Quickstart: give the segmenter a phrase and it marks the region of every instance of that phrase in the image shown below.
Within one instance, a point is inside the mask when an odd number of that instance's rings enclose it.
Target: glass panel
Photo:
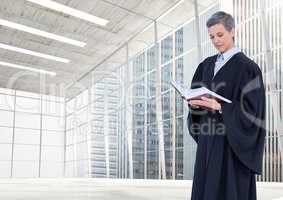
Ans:
[[[15,121],[15,126],[21,128],[25,128],[40,129],[40,115],[31,114],[16,112]]]
[[[23,145],[15,144],[14,149],[14,160],[17,161],[38,161],[39,159],[39,145]]]
[[[148,96],[150,97],[155,96],[156,92],[156,88],[155,90],[156,86],[155,87],[156,83],[156,73],[154,70],[152,73],[151,71],[148,75],[148,81],[147,85],[148,83],[147,87],[148,91]]]
[[[74,177],[75,176],[74,169],[74,162],[67,162],[66,165],[65,173],[65,177]]]
[[[42,131],[42,144],[45,145],[50,145],[63,146],[64,144],[64,132],[60,132],[46,131]]]
[[[76,107],[78,110],[83,107],[85,107],[88,103],[88,90],[86,90],[80,94],[76,97]]]
[[[183,148],[184,144],[184,140],[183,131],[184,130],[183,123],[183,118],[181,117],[176,119],[176,161],[175,165],[176,169],[176,179],[183,179],[183,161],[184,163],[183,157],[183,153],[184,149]]]
[[[47,116],[42,116],[42,129],[49,130],[59,131],[63,131],[64,129],[64,124],[65,126],[63,118]]]
[[[132,64],[133,64],[132,68],[133,66],[133,73],[135,78],[137,78],[143,76],[145,71],[145,55],[143,52],[142,54],[133,59]]]
[[[79,127],[78,128],[76,134],[76,142],[79,143],[87,140],[87,136],[90,132],[88,124],[84,124],[86,125],[83,125]]]
[[[64,116],[64,104],[62,103],[47,101],[42,101],[42,114],[46,115],[63,116]]]
[[[77,125],[80,125],[88,122],[88,108],[86,108],[84,109],[79,111],[77,115]]]
[[[12,145],[10,144],[0,144],[0,150],[1,148],[0,155],[0,161],[7,161],[11,160],[12,154]]]
[[[0,127],[0,143],[12,143],[13,132],[13,128]]]
[[[88,159],[88,150],[87,148],[88,146],[86,142],[81,143],[77,144],[77,149],[75,150],[77,150],[76,154],[77,156],[76,160]]]
[[[74,112],[75,110],[75,98],[71,100],[66,103],[66,113],[67,115]]]
[[[159,154],[158,139],[158,135],[156,125],[151,124],[151,125],[148,126],[147,133],[147,178],[152,179],[157,179],[159,174]]]
[[[154,98],[152,98],[148,100],[147,113],[147,117],[148,123],[155,123],[156,121],[156,99]]]
[[[73,129],[69,131],[67,131],[66,136],[66,145],[74,144],[74,131],[76,130]]]
[[[175,55],[177,56],[181,55],[184,51],[183,44],[184,44],[183,39],[183,28],[181,28],[175,32]]]
[[[42,161],[46,161],[59,162],[63,162],[64,156],[64,149],[63,147],[43,146],[42,145],[41,156]]]
[[[75,120],[73,115],[69,115],[68,117],[67,115],[66,121],[67,119],[66,124],[66,128],[67,130],[72,129],[75,127],[76,121],[77,120]]]
[[[193,49],[197,47],[197,41],[195,27],[195,21],[196,20],[192,21],[185,26],[183,28],[183,40],[182,38],[179,42],[179,46],[183,45],[184,52],[186,52]],[[207,35],[208,35],[206,30],[202,30],[201,32],[203,32]],[[206,29],[206,26],[202,26],[202,29]],[[205,21],[207,20],[202,20]]]
[[[8,95],[4,95],[0,94],[0,109],[9,110],[14,110],[14,98],[16,97]]]
[[[172,63],[168,64],[161,68],[161,91],[163,92],[169,90],[171,87],[170,81],[172,80]]]
[[[172,179],[172,166],[173,162],[172,157],[172,129],[171,125],[170,120],[168,120],[163,122],[164,138],[165,158],[166,172],[166,176],[168,179]]]
[[[163,64],[167,62],[172,59],[173,55],[173,36],[171,35],[161,41],[161,64]]]
[[[72,145],[70,145],[66,147],[66,161],[73,161],[74,159],[74,146]]]
[[[155,51],[156,50],[155,46],[153,47],[151,47],[147,52],[147,71],[150,71],[156,68],[156,64],[157,64],[156,60],[156,56]]]
[[[32,113],[40,113],[41,107],[40,103],[40,99],[33,99],[22,97],[16,97],[16,111]]]
[[[40,173],[40,177],[61,177],[65,174],[63,174],[64,170],[64,165],[62,163],[50,162],[43,162],[42,160],[41,164]]]
[[[0,161],[0,178],[9,178],[11,173],[11,161]]]
[[[39,164],[38,160],[37,162],[19,161],[14,161],[13,170],[13,177],[16,178],[27,178],[38,177],[39,173]]]
[[[22,129],[16,128],[15,131],[15,143],[18,144],[32,144],[39,145],[40,143],[40,130]]]
[[[13,125],[13,112],[8,111],[4,111],[0,110],[0,126],[5,126],[12,127]]]
[[[163,120],[169,119],[171,115],[170,102],[170,91],[168,92],[163,95],[162,96],[162,116]]]

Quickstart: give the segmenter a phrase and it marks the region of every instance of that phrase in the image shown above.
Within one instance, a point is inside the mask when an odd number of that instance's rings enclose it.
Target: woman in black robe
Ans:
[[[241,52],[233,53],[220,68],[217,64],[219,56],[224,54],[234,47],[234,28],[235,24],[232,16],[224,12],[216,12],[207,22],[208,31],[212,42],[219,52],[219,54],[207,58],[199,64],[193,77],[191,88],[196,88],[204,86],[211,90],[232,101],[232,103],[224,103],[211,98],[204,97],[189,101],[188,129],[191,135],[197,144],[196,160],[195,164],[191,200],[256,200],[256,184],[255,175],[262,173],[262,162],[265,139],[265,93],[261,70],[258,65]]]

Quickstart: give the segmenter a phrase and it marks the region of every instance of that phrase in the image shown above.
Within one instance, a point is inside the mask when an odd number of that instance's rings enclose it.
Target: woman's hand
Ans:
[[[213,111],[217,111],[221,110],[221,104],[216,101],[216,100],[212,98],[208,98],[203,96],[200,100],[196,99],[197,100],[189,100],[188,103],[192,108],[197,108],[201,107],[208,110]]]

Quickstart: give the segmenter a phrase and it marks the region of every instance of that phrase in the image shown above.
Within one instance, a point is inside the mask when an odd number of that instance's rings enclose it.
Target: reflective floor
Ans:
[[[54,179],[46,179],[42,178],[40,179],[0,179],[0,199],[7,200],[63,200],[61,199],[70,200],[139,200],[190,200],[190,195],[191,181],[176,181],[168,180],[164,181],[156,180],[143,180],[99,179],[77,178],[79,179],[67,178],[62,179],[58,178]],[[258,183],[258,200],[283,200],[283,183]]]

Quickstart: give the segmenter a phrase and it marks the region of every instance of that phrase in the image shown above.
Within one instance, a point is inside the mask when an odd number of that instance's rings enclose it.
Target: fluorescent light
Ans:
[[[83,47],[87,44],[86,43],[75,40],[61,36],[47,32],[37,29],[26,26],[12,22],[6,20],[0,19],[0,25],[15,29],[29,33],[47,38],[59,41],[60,42],[66,43],[77,46],[82,47]]]
[[[63,58],[50,55],[37,52],[21,48],[16,47],[14,46],[8,45],[1,43],[0,44],[0,48],[8,50],[17,52],[25,54],[39,57],[47,59],[56,61],[65,63],[69,63],[70,61],[70,60]]]
[[[103,26],[105,26],[109,21],[105,19],[93,15],[87,14],[89,13],[83,12],[78,10],[50,0],[26,0],[28,1],[42,6],[45,7],[70,15],[87,21]]]
[[[47,74],[52,76],[56,76],[56,73],[55,72],[43,70],[29,67],[15,64],[5,62],[1,61],[0,60],[0,65],[9,67],[14,68],[25,70],[31,71],[43,74]]]

